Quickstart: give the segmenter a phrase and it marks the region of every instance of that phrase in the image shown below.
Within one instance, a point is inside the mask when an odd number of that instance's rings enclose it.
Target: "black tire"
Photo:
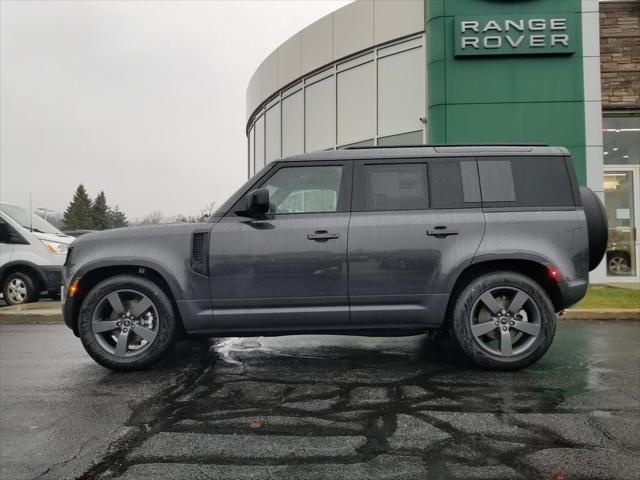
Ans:
[[[605,255],[608,239],[608,223],[605,210],[603,204],[594,192],[586,187],[580,187],[580,191],[583,207],[587,222],[589,254],[589,271],[593,271],[600,263]]]
[[[615,251],[607,252],[607,273],[610,275],[629,275],[631,268],[631,260],[630,256],[627,252]]]
[[[79,336],[85,349],[96,362],[109,369],[120,371],[131,371],[145,369],[159,361],[175,344],[179,331],[175,312],[169,298],[159,286],[148,279],[131,275],[119,275],[104,280],[91,289],[84,300],[80,309],[78,321]],[[135,298],[145,297],[151,302],[151,306],[145,310],[137,317],[126,318],[114,310],[110,301],[111,294],[118,295],[124,312],[135,312]],[[124,355],[117,355],[118,343],[114,336],[118,338],[126,333],[125,320],[138,327],[136,331],[129,325]],[[94,320],[108,323],[119,321],[122,325],[111,330],[94,334]],[[155,332],[153,340],[144,345],[143,338],[137,335],[143,330]],[[145,329],[140,322],[148,320],[144,313],[150,313],[154,323],[153,329]],[[129,351],[129,337],[142,345],[137,347],[139,352]],[[113,308],[107,319],[102,317],[109,308]],[[128,300],[126,296],[133,298]]]
[[[506,271],[488,274],[475,279],[466,286],[456,300],[452,321],[452,334],[462,350],[474,363],[487,368],[499,370],[514,370],[526,367],[537,361],[548,349],[554,337],[556,328],[556,318],[553,306],[547,294],[536,282],[521,274]],[[509,307],[509,304],[519,293],[528,298],[521,309],[514,313],[508,312],[495,315],[485,305],[483,299],[487,293],[496,301],[497,305]],[[509,334],[507,343],[514,343],[509,348],[513,354],[503,354],[491,346],[493,341],[499,343],[498,349],[502,350],[501,338],[505,327],[504,335]],[[483,336],[475,335],[471,328],[493,328]],[[537,329],[536,336],[524,333],[519,328]],[[489,314],[491,320],[479,321],[478,316]],[[507,292],[513,292],[514,296],[510,301]],[[492,297],[504,293],[504,297]],[[516,327],[511,327],[511,320]],[[503,324],[504,319],[508,320]]]
[[[38,287],[38,281],[33,278],[28,274],[20,272],[10,272],[5,278],[2,287],[3,296],[5,301],[8,305],[18,305],[27,303],[38,302],[40,294]],[[21,292],[17,292],[15,288],[20,288]]]

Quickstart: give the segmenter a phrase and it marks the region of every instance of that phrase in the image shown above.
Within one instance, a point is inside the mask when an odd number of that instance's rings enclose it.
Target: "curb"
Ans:
[[[5,315],[0,315],[0,325],[7,324],[62,324],[64,323],[62,315],[26,315],[12,316],[4,314]]]
[[[640,309],[569,309],[557,315],[558,320],[640,320]]]

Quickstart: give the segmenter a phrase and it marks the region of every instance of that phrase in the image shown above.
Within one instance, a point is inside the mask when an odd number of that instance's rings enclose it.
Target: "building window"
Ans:
[[[338,126],[338,144],[342,145],[356,142],[373,137],[375,133],[375,76],[374,61],[337,73],[338,102],[337,118]]]
[[[255,133],[255,127],[252,127],[249,133],[249,173],[252,177],[255,173],[255,143],[254,139]]]
[[[636,112],[612,112],[604,114],[603,123],[603,149],[605,169],[603,174],[604,186],[604,200],[609,228],[606,258],[607,276],[620,281],[627,279],[638,281],[638,258],[640,254],[640,248],[637,244],[637,227],[640,220],[639,208],[640,202],[640,114]]]
[[[417,131],[384,137],[378,138],[378,145],[384,146],[403,145],[419,145],[423,144],[423,132],[421,131]]]
[[[335,103],[335,78],[331,76],[315,83],[305,88],[305,152],[312,152],[335,146],[335,126],[336,122]]]
[[[272,107],[266,112],[266,116],[265,139],[266,139],[265,152],[266,164],[281,157],[281,132],[280,109],[280,104],[278,103]]]
[[[385,136],[422,129],[420,117],[424,115],[425,106],[424,51],[421,47],[408,50],[378,59],[378,135]]]
[[[264,167],[265,163],[265,147],[264,114],[258,120],[255,125],[255,172],[260,171]]]
[[[278,158],[309,152],[328,150],[350,146],[396,145],[424,145],[424,128],[421,117],[425,115],[425,99],[424,76],[425,69],[424,36],[420,35],[398,42],[392,42],[342,60],[301,78],[296,84],[271,96],[268,103],[257,109],[253,121],[250,153],[251,175],[260,170],[265,164]]]
[[[338,149],[346,149],[352,147],[373,147],[374,145],[374,140],[372,139],[354,143],[340,146]]]
[[[604,163],[608,165],[617,165],[640,164],[640,114],[635,114],[621,115],[605,114],[603,121],[603,137]]]
[[[304,153],[304,107],[303,90],[299,91],[287,97],[282,100],[282,157]]]

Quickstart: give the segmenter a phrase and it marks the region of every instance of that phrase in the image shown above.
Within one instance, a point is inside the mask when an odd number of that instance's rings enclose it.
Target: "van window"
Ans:
[[[63,233],[42,218],[35,214],[30,214],[24,209],[8,204],[0,204],[0,210],[14,221],[28,230],[40,233],[62,234]]]
[[[563,157],[524,157],[518,157],[495,159],[478,159],[478,167],[482,198],[483,202],[499,206],[542,207],[559,207],[575,205],[570,177]]]
[[[365,164],[362,169],[363,175],[363,210],[370,211],[413,210],[424,209],[428,207],[427,169],[425,163],[411,163],[403,164]]]

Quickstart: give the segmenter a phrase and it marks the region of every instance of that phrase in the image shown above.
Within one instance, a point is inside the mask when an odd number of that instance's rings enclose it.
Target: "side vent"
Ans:
[[[191,269],[195,272],[205,276],[209,276],[209,232],[197,232],[192,235],[191,250],[191,260],[190,258]]]

